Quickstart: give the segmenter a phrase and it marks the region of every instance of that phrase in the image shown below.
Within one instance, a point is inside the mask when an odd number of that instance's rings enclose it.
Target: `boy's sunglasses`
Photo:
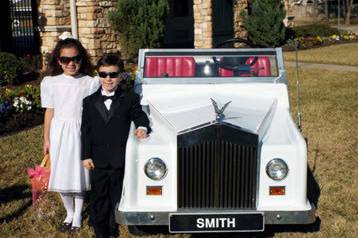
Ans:
[[[71,62],[71,61],[75,63],[79,63],[82,59],[83,58],[79,55],[71,57],[69,57],[63,56],[59,57],[59,61],[64,64],[67,64]]]
[[[121,74],[118,72],[108,72],[100,71],[102,72],[98,72],[98,76],[102,78],[107,78],[108,75],[110,78],[116,78]]]

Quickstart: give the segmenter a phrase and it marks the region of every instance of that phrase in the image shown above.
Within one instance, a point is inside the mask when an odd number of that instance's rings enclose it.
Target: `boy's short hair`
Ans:
[[[98,71],[100,67],[105,66],[117,66],[119,70],[119,74],[120,73],[124,72],[124,64],[119,55],[115,53],[105,53],[98,61],[96,67],[97,71]]]

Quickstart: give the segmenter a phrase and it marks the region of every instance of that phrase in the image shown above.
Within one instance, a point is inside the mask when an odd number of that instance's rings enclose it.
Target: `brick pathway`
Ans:
[[[349,31],[356,33],[358,33],[358,25],[343,25],[339,28],[342,30]]]

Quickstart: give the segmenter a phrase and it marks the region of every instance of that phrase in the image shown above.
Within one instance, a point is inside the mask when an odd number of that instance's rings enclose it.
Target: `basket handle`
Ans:
[[[49,154],[46,154],[43,159],[40,165],[42,167],[49,167],[50,165],[50,158]]]

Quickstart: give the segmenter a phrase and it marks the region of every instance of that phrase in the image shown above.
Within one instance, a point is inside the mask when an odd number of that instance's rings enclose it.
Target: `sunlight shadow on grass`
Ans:
[[[318,204],[318,203],[321,191],[319,185],[314,176],[314,172],[308,166],[307,177],[307,196],[310,202],[313,203],[317,210]]]
[[[29,189],[29,186],[24,184],[19,184],[21,185],[16,185],[2,189],[0,189],[0,203],[2,204],[10,202],[16,200],[18,200],[26,198],[31,198],[31,192],[27,191],[25,191]]]
[[[23,185],[16,185],[2,189],[0,191],[0,203],[3,204],[15,201],[15,200],[19,200],[31,198],[31,193],[26,191],[29,187],[27,185],[21,184]],[[28,201],[23,203],[23,205],[14,211],[2,217],[0,217],[0,223],[4,223],[5,222],[7,223],[15,219],[16,219],[23,214],[26,210],[26,209],[30,207],[32,203],[31,199]]]

